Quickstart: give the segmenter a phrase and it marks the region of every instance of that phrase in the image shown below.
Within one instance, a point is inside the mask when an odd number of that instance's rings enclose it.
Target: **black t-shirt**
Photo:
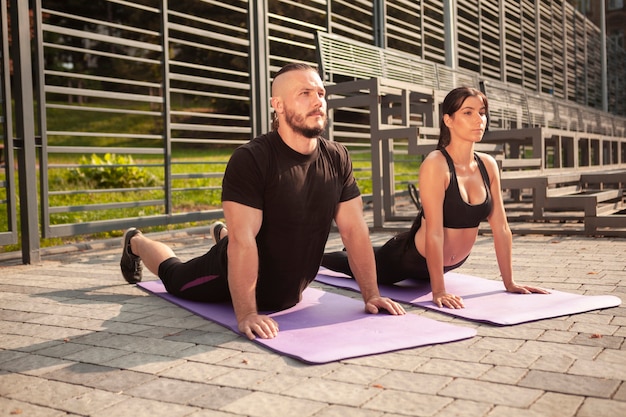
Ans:
[[[240,203],[263,211],[262,225],[256,238],[259,252],[259,269],[257,287],[257,301],[259,310],[277,310],[291,307],[300,301],[302,292],[315,277],[318,270],[338,203],[358,197],[360,193],[353,175],[351,162],[347,149],[342,145],[319,137],[317,149],[310,155],[303,155],[288,147],[275,131],[256,138],[235,150],[227,166],[223,181],[222,200]]]

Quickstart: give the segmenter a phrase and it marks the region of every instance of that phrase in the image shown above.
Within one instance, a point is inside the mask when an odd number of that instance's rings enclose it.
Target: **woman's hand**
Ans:
[[[549,294],[550,292],[542,288],[525,285],[520,285],[513,283],[506,287],[507,292],[523,294],[537,293],[540,294]]]
[[[433,293],[433,301],[437,306],[441,308],[445,306],[446,307],[456,309],[464,308],[464,304],[462,298],[456,295],[451,294],[444,292],[439,293]]]

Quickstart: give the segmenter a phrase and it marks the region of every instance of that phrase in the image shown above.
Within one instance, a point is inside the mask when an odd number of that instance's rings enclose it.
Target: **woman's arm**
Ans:
[[[420,188],[420,195],[425,218],[422,222],[424,241],[424,250],[430,277],[431,288],[433,295],[433,302],[440,307],[445,306],[451,308],[463,308],[463,303],[460,297],[447,293],[444,280],[444,242],[443,205],[445,192],[450,180],[449,168],[444,156],[438,151],[434,151],[421,163],[419,180]]]
[[[513,276],[512,259],[512,233],[509,226],[505,210],[501,189],[499,170],[496,162],[490,155],[484,154],[480,154],[481,158],[486,166],[491,182],[490,188],[493,206],[492,212],[488,219],[493,235],[496,257],[504,286],[508,292],[523,293],[548,293],[548,291],[535,287],[524,285],[518,285],[515,281]]]

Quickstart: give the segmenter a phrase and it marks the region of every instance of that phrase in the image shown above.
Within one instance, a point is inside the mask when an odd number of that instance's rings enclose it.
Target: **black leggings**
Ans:
[[[215,302],[230,301],[230,295],[227,278],[227,250],[228,238],[224,237],[205,254],[183,263],[179,258],[175,257],[167,259],[159,265],[158,276],[162,281],[168,293],[186,299],[196,301]]]
[[[390,285],[408,279],[429,281],[430,278],[425,257],[418,252],[414,242],[414,238],[415,234],[410,231],[399,234],[388,241],[381,247],[375,247],[374,250],[376,262],[377,278],[379,284]],[[353,277],[349,264],[346,251],[339,251],[324,254],[321,265],[328,269],[346,274]],[[467,258],[458,263],[459,264],[444,267],[444,273],[457,268],[461,266]]]

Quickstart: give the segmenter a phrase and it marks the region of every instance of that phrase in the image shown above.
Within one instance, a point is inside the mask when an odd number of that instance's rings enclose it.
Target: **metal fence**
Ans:
[[[233,147],[270,129],[269,84],[272,75],[287,62],[301,61],[316,65],[315,32],[325,31],[377,46],[393,48],[442,65],[446,57],[444,3],[455,4],[459,68],[588,106],[600,107],[599,30],[564,1],[430,0],[316,0],[295,2],[286,0],[132,0],[30,0],[0,0],[2,29],[1,118],[4,150],[3,169],[0,173],[0,246],[20,244],[24,263],[38,260],[41,239],[121,230],[131,225],[142,227],[208,220],[221,216],[218,203],[224,166]],[[625,114],[626,54],[610,44],[609,101],[613,113]]]

